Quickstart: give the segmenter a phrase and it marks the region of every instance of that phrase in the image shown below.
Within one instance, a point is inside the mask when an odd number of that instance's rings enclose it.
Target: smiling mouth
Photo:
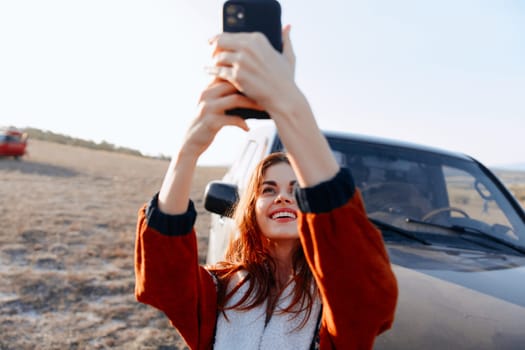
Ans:
[[[285,219],[294,219],[294,221],[297,217],[296,213],[292,211],[279,211],[274,213],[270,216],[272,220]]]

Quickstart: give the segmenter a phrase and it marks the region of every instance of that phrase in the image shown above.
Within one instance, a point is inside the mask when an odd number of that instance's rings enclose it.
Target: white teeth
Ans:
[[[295,219],[296,217],[296,215],[294,213],[286,211],[281,211],[283,212],[278,212],[272,215],[271,217],[272,219],[285,218],[290,218]]]

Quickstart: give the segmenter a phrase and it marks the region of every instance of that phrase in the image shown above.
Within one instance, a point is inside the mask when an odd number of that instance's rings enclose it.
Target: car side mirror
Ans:
[[[211,181],[206,187],[204,195],[204,205],[205,209],[213,213],[232,218],[234,210],[239,198],[237,186],[229,183],[218,181]]]

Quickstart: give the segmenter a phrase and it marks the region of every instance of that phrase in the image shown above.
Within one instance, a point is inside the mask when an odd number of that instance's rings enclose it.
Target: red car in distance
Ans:
[[[15,128],[10,127],[8,128],[0,128],[0,157],[11,156],[17,159],[22,156],[26,153],[27,140],[28,136],[27,134]]]

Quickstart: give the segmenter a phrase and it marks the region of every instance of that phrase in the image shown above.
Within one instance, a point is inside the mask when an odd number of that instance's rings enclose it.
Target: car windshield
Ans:
[[[467,232],[480,232],[488,234],[516,246],[525,247],[525,223],[518,210],[511,202],[501,186],[493,179],[491,174],[473,160],[435,152],[400,146],[387,146],[370,142],[361,142],[329,137],[329,141],[336,157],[342,166],[349,168],[362,195],[369,217],[375,221],[399,228],[411,232],[452,235],[446,227],[467,228]]]
[[[5,134],[0,134],[0,141],[6,142],[9,143],[17,143],[21,142],[21,137],[17,135]]]

